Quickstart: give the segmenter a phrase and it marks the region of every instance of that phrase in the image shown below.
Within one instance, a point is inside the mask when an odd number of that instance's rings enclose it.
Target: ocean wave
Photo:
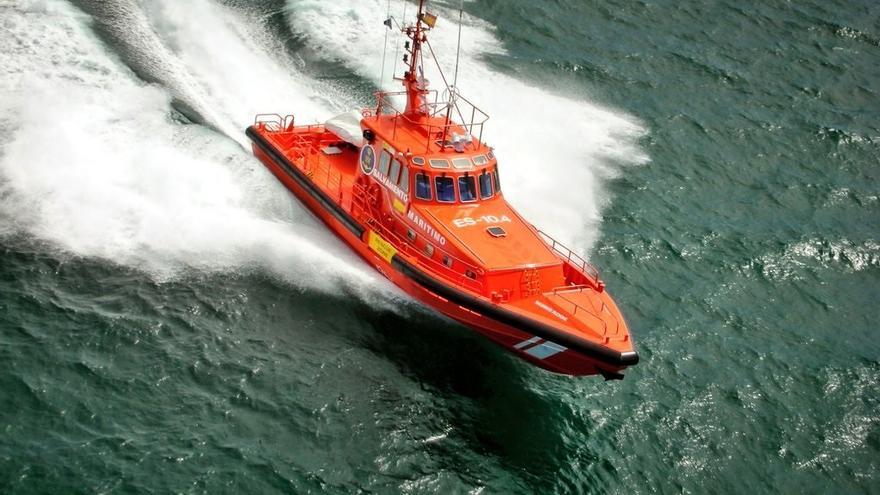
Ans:
[[[757,257],[744,267],[749,270],[756,269],[766,278],[776,280],[801,279],[805,272],[814,272],[825,269],[842,269],[852,272],[859,272],[880,267],[880,244],[876,241],[868,241],[857,243],[844,239],[832,241],[821,239],[810,239],[786,246],[782,250]]]

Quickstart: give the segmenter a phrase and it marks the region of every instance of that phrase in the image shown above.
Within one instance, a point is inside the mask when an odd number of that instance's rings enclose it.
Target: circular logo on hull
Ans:
[[[362,171],[366,175],[371,175],[375,167],[376,158],[374,150],[372,146],[368,144],[365,144],[360,153],[360,162]]]

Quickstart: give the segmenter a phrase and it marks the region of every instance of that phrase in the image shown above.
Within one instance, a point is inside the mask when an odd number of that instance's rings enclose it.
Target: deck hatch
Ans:
[[[496,226],[491,226],[486,229],[487,232],[492,236],[498,238],[504,237],[506,236],[506,232],[502,227]]]

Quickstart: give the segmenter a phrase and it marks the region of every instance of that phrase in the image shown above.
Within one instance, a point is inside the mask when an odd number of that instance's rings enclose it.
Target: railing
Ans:
[[[292,130],[294,123],[294,115],[289,115],[282,117],[278,114],[257,114],[254,123],[257,126],[261,126],[269,131],[276,132],[286,130]]]
[[[591,282],[592,282],[595,289],[600,290],[603,288],[599,278],[599,273],[596,267],[588,262],[583,258],[544,232],[534,227],[533,228],[554,251],[568,262]]]
[[[600,298],[598,301],[600,305],[599,309],[585,307],[569,298],[565,295],[576,292],[579,293],[585,290],[594,290],[589,286],[582,286],[570,286],[557,288],[552,291],[554,295],[565,301],[573,306],[572,315],[576,315],[580,312],[585,313],[594,320],[598,321],[601,325],[602,329],[602,335],[606,337],[606,344],[610,339],[608,332],[608,326],[607,321],[596,313],[603,313],[608,308]],[[615,318],[614,336],[619,333],[619,321]],[[594,297],[590,300],[596,300]],[[608,314],[612,314],[609,310]]]
[[[426,134],[425,151],[429,149],[432,139],[440,139],[439,144],[441,148],[453,146],[447,139],[459,130],[466,132],[472,145],[476,131],[478,143],[482,141],[483,126],[490,117],[464,97],[460,96],[454,91],[447,91],[445,96],[442,100],[437,90],[429,90],[425,99],[426,110],[429,117],[433,118],[442,114],[445,124],[432,124],[414,120],[410,118],[396,107],[391,99],[398,96],[407,96],[407,92],[376,92],[377,101],[376,118],[382,115],[395,115],[392,137],[396,137],[398,122],[402,119],[414,127],[423,129]],[[447,120],[445,112],[454,112],[462,122],[455,122],[453,118]],[[469,118],[464,117],[469,114]]]
[[[418,264],[425,266],[433,272],[438,274],[453,284],[461,285],[479,293],[483,294],[483,284],[480,279],[484,277],[485,273],[483,269],[470,264],[456,257],[431,243],[426,241],[433,248],[432,255],[428,256],[425,252],[412,244],[365,210],[361,220],[392,244],[397,250],[416,260]],[[366,198],[368,194],[363,185],[355,183],[353,189],[361,198]],[[441,260],[446,257],[452,261],[451,266],[434,259],[439,256]],[[356,204],[352,201],[351,213],[357,217],[357,213],[354,208]],[[468,273],[474,275],[469,277]]]
[[[453,284],[463,286],[482,294],[484,285],[481,280],[485,275],[485,271],[458,258],[438,247],[426,239],[426,243],[432,247],[432,255],[428,256],[423,250],[415,246],[402,236],[386,226],[370,212],[366,205],[368,193],[362,184],[354,183],[352,187],[352,196],[348,211],[393,244],[395,248]],[[286,139],[285,149],[289,149],[288,157],[300,163],[296,165],[314,181],[316,173],[323,177],[326,188],[330,193],[335,188],[339,190],[338,203],[342,203],[343,190],[341,173],[331,174],[331,167],[325,165],[313,167],[310,159],[311,155],[320,153],[323,146],[338,143],[338,139],[327,140],[315,137],[314,129],[324,129],[321,124],[294,127],[293,116],[282,117],[276,114],[260,114],[255,119],[255,125],[275,134],[277,139]],[[356,211],[356,196],[363,202],[362,211]],[[434,258],[451,260],[448,265]]]
[[[341,202],[343,193],[341,172],[331,173],[333,168],[317,160],[317,166],[314,166],[311,156],[322,152],[323,148],[337,144],[341,141],[337,136],[332,139],[325,138],[332,133],[326,132],[322,124],[315,124],[299,126],[294,126],[294,118],[292,114],[282,118],[279,114],[258,114],[255,119],[255,125],[272,133],[275,139],[281,141],[288,158],[299,161],[299,168],[316,183],[320,185],[319,177],[323,179],[324,189],[328,192],[337,192],[337,201]],[[319,135],[314,131],[321,130]]]

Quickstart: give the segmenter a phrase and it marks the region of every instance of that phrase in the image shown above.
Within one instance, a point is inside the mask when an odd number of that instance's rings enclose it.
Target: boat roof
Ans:
[[[424,116],[417,121],[412,120],[402,113],[395,115],[383,115],[366,117],[362,121],[362,125],[372,130],[379,137],[398,151],[428,158],[441,158],[452,159],[459,155],[486,154],[492,149],[470,134],[465,126],[455,123],[450,123],[443,117],[430,117]],[[457,152],[451,143],[455,137],[459,137],[465,142],[463,152]]]

